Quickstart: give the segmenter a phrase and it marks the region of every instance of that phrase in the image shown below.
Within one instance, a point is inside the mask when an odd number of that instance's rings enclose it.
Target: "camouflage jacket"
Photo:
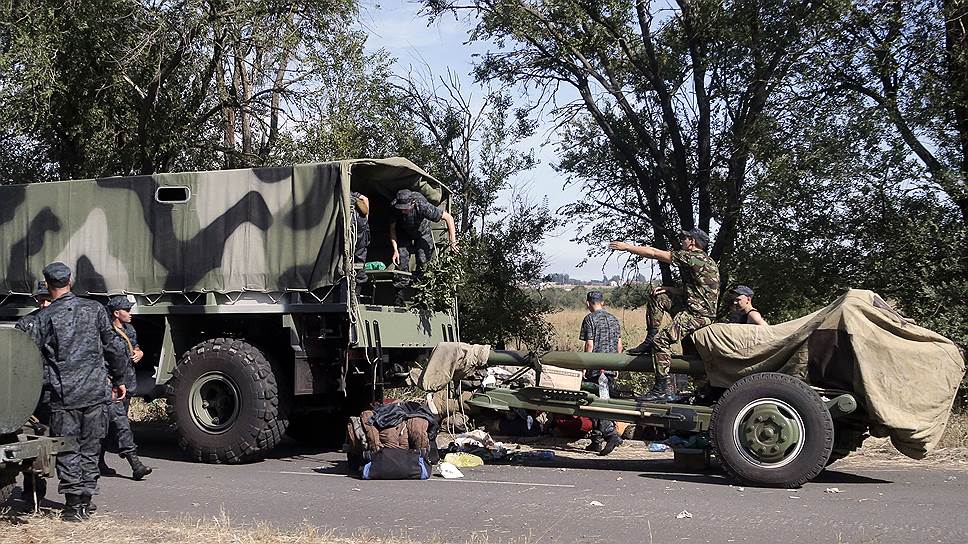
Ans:
[[[398,214],[398,218],[396,222],[397,236],[401,241],[414,240],[421,238],[431,239],[431,228],[430,223],[440,221],[443,214],[442,210],[432,205],[421,194],[414,194],[414,205],[408,213],[404,213]]]
[[[679,269],[683,284],[686,308],[690,313],[702,317],[715,318],[719,295],[719,272],[717,263],[702,250],[677,250],[672,252],[672,261]]]
[[[109,371],[112,384],[123,383],[124,369],[127,362],[125,353],[118,349],[117,337],[104,307],[95,301],[79,298],[69,293],[54,300],[52,304],[37,314],[36,326],[31,329],[30,335],[42,351],[48,370],[52,409],[74,409],[110,402]]]
[[[31,336],[32,330],[37,326],[39,309],[37,309],[19,319],[15,325],[15,328],[24,332]],[[45,388],[49,386],[48,366],[45,362],[43,370],[43,385]]]

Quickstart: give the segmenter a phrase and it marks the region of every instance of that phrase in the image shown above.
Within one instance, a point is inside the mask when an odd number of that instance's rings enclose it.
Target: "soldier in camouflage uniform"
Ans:
[[[34,416],[39,424],[34,424],[34,430],[39,434],[46,434],[50,421],[50,392],[47,365],[43,367],[43,380],[41,394],[34,412]],[[15,328],[30,335],[37,322],[37,314],[51,303],[50,296],[46,283],[42,281],[37,284],[34,296],[37,302],[38,308],[16,322]],[[46,495],[46,479],[34,476],[31,471],[25,471],[21,495],[30,510],[35,510],[37,502]]]
[[[400,270],[409,271],[411,254],[416,257],[418,272],[433,258],[435,247],[430,223],[443,220],[447,226],[451,248],[457,250],[456,231],[452,215],[430,204],[423,195],[415,191],[403,189],[399,191],[392,203],[398,212],[398,216],[395,221],[391,222],[389,235],[393,251],[392,261]]]
[[[651,351],[655,367],[655,385],[641,400],[649,402],[673,402],[679,399],[669,375],[671,360],[671,346],[697,330],[712,323],[715,317],[719,293],[719,273],[717,264],[706,252],[709,236],[699,228],[682,231],[680,235],[681,250],[665,251],[648,246],[634,246],[621,241],[608,244],[610,249],[624,251],[669,264],[675,264],[679,269],[683,288],[664,286],[654,289],[647,310],[648,337],[641,345],[628,351],[633,355]],[[664,327],[661,322],[668,317],[672,318]]]
[[[141,480],[153,470],[143,464],[137,456],[137,449],[128,417],[131,395],[136,391],[137,379],[134,365],[141,361],[144,355],[138,343],[137,334],[132,324],[130,310],[134,304],[125,296],[120,295],[109,298],[107,306],[116,335],[115,340],[120,350],[128,356],[124,377],[127,394],[123,399],[115,400],[109,406],[109,426],[108,435],[102,441],[102,448],[99,460],[99,471],[101,475],[111,476],[116,475],[116,471],[106,464],[105,452],[109,445],[116,440],[120,456],[126,459],[131,466],[133,480]]]
[[[598,291],[590,291],[586,296],[586,302],[589,313],[584,317],[581,327],[579,339],[584,342],[583,351],[597,353],[620,353],[622,349],[621,327],[617,318],[604,309],[604,295]],[[618,435],[614,421],[601,419],[593,419],[593,429],[590,434],[591,442],[587,449],[604,456],[609,454],[622,443],[622,438]],[[606,377],[606,384],[610,387],[618,373],[601,369],[587,369],[583,378],[589,388],[597,394],[602,393],[598,389],[602,372]]]
[[[52,299],[51,305],[40,311],[30,335],[41,351],[48,367],[51,396],[51,434],[55,436],[76,437],[78,442],[76,450],[59,453],[55,467],[60,481],[58,491],[66,496],[66,504],[62,516],[66,521],[82,521],[96,508],[90,500],[96,490],[98,477],[97,459],[101,448],[100,442],[107,430],[107,404],[111,402],[113,395],[123,399],[126,391],[123,381],[126,356],[118,349],[114,331],[104,307],[97,302],[79,298],[70,292],[71,270],[64,263],[56,262],[46,266],[43,271]]]

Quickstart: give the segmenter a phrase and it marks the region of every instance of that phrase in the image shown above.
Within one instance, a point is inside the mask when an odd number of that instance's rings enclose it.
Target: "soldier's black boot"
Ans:
[[[91,513],[96,510],[96,506],[91,503],[92,497],[91,495],[80,495],[80,502],[77,507],[81,519],[86,520],[90,518]]]
[[[653,346],[654,332],[647,335],[645,340],[637,346],[626,351],[631,355],[641,355],[648,354],[652,352]]]
[[[668,402],[668,397],[671,386],[668,377],[660,377],[658,375],[655,379],[655,383],[648,393],[641,397],[635,399],[642,402],[656,402],[661,403]]]
[[[61,513],[61,520],[68,522],[80,522],[87,518],[82,517],[81,511],[79,509],[82,503],[81,495],[67,494],[65,497],[65,505]]]
[[[140,480],[151,473],[152,469],[141,462],[137,455],[133,453],[128,453],[126,457],[132,469],[132,476],[134,480]]]
[[[116,476],[117,472],[106,463],[105,456],[105,451],[102,447],[100,454],[99,453],[98,467],[100,475],[105,476]]]
[[[613,434],[608,436],[604,446],[599,453],[600,456],[605,456],[611,453],[616,447],[620,446],[623,442],[621,438],[618,434]]]
[[[599,431],[592,431],[589,437],[591,441],[589,445],[585,447],[585,451],[596,452],[600,452],[604,446],[604,441],[602,436]]]
[[[45,478],[28,473],[25,473],[21,497],[28,509],[32,511],[36,510],[38,505],[45,497],[47,489],[47,482]]]

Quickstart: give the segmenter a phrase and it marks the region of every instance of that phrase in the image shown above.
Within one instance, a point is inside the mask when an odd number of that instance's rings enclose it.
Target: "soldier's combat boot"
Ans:
[[[68,494],[65,497],[65,505],[61,513],[61,520],[68,522],[80,522],[87,518],[82,517],[80,508],[82,504],[82,499],[80,495]]]
[[[146,476],[152,473],[152,469],[141,462],[137,455],[133,453],[128,453],[126,457],[132,469],[132,476],[134,480],[141,480]]]
[[[649,330],[644,341],[635,347],[627,350],[627,353],[631,355],[642,355],[651,353],[654,345],[653,342],[656,332],[653,330]]]
[[[585,447],[585,451],[596,452],[600,452],[604,446],[604,441],[602,436],[600,432],[596,431],[592,431],[589,437],[591,441],[589,445]]]
[[[100,475],[105,476],[116,476],[117,472],[106,463],[105,456],[105,452],[102,447],[100,454],[99,453],[98,467]]]
[[[605,456],[611,453],[617,447],[622,444],[622,440],[620,436],[615,433],[607,438],[607,440],[604,446],[599,453],[600,456]]]
[[[669,393],[671,385],[668,377],[662,377],[656,376],[655,383],[648,393],[636,399],[637,401],[646,402],[654,402],[663,403],[668,401],[667,397]]]
[[[47,489],[47,482],[45,478],[29,473],[24,473],[24,484],[22,490],[21,497],[24,502],[26,507],[31,511],[36,511],[39,504],[45,497]]]
[[[91,513],[96,510],[96,506],[92,505],[92,495],[80,495],[80,502],[77,507],[80,517],[84,520],[90,519]]]

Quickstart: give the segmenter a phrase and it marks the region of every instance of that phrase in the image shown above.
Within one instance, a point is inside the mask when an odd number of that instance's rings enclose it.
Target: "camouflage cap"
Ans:
[[[392,202],[393,206],[398,209],[407,209],[413,204],[414,196],[414,192],[406,189],[401,189],[396,194],[396,198]]]
[[[754,295],[754,291],[750,287],[743,285],[739,285],[730,290],[730,294],[731,293],[735,295],[743,295],[751,297]]]
[[[697,228],[691,229],[683,229],[680,234],[692,237],[700,247],[700,248],[705,250],[708,246],[709,240],[709,236],[706,232],[701,229]]]
[[[586,300],[593,303],[604,302],[604,297],[602,292],[598,291],[589,291],[586,296]]]
[[[106,306],[107,306],[108,311],[113,312],[119,310],[130,310],[134,304],[125,296],[121,295],[117,295],[109,298]]]
[[[46,281],[38,281],[34,294],[34,296],[39,297],[49,297],[50,294],[47,285]]]
[[[44,267],[43,274],[49,287],[58,288],[66,287],[70,282],[72,271],[66,264],[57,261],[51,263]]]

